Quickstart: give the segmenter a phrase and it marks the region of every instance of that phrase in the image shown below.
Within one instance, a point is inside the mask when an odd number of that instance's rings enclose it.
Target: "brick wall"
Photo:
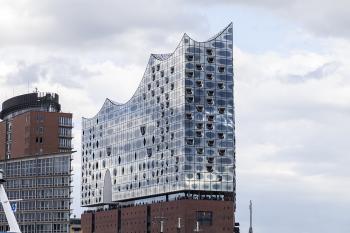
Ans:
[[[4,122],[0,122],[0,160],[4,160],[5,158],[5,149],[6,143],[5,145],[6,141],[6,123]]]
[[[95,233],[116,233],[118,228],[118,210],[116,209],[112,210],[111,210],[96,212],[95,215]]]
[[[195,200],[187,200],[181,200],[138,206],[123,208],[120,211],[120,217],[117,210],[100,211],[93,214],[95,217],[95,233],[114,233],[118,232],[118,222],[122,223],[120,227],[122,233],[160,233],[160,226],[159,217],[165,217],[164,228],[164,232],[171,233],[192,233],[196,227],[197,217],[197,212],[206,212],[212,214],[212,222],[209,224],[199,226],[202,233],[232,233],[234,226],[234,209],[232,201]],[[89,233],[92,231],[83,231],[87,228],[83,220],[87,215],[91,216],[92,213],[82,214],[82,225],[83,233]],[[181,218],[181,229],[179,232],[177,228],[179,218]],[[147,231],[148,221],[149,223],[149,231]]]

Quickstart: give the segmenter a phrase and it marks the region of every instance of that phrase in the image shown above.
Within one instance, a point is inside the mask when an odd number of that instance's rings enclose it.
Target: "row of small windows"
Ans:
[[[47,212],[43,211],[39,212],[16,213],[16,217],[19,222],[33,222],[50,221],[54,220],[59,221],[65,221],[69,220],[69,211],[65,211],[65,210],[69,209],[65,206],[67,206],[67,202],[63,203],[58,203],[53,206],[51,201],[51,203],[47,201],[37,201],[37,203],[36,208],[32,209],[27,209],[34,211],[38,209],[43,210],[48,209],[52,209],[57,211],[53,212],[54,211]],[[4,214],[0,215],[0,221],[3,222],[7,222]],[[59,212],[56,210],[61,210],[64,209],[64,211],[65,212]],[[64,207],[63,209],[59,207],[63,205]],[[53,231],[49,231],[47,232],[51,232]]]
[[[207,95],[207,96],[212,97],[215,95],[215,91],[213,90],[208,90],[206,91]],[[194,93],[193,94],[193,89],[191,88],[186,88],[186,94],[189,95],[193,95]],[[200,88],[202,86],[202,82],[198,82],[198,83],[196,82],[198,86],[199,84]]]
[[[203,81],[201,80],[196,80],[195,84],[196,84],[197,87],[202,88],[203,86]],[[225,87],[224,83],[222,82],[218,82],[217,85],[218,89],[224,89]],[[210,83],[212,87],[214,84],[214,83]],[[212,89],[211,91],[213,91]]]
[[[202,105],[196,105],[196,111],[199,112],[203,112],[204,106]],[[218,107],[217,109],[219,114],[224,114],[226,108],[224,107]],[[194,119],[193,118],[193,114],[191,111],[190,113],[186,113],[186,118],[190,120]],[[209,121],[213,121],[214,119],[214,115],[207,115],[207,120]],[[193,101],[193,97],[188,97],[187,99],[186,97],[187,103],[192,103]],[[212,99],[208,99],[208,104],[211,105],[212,103]]]
[[[155,73],[156,71],[160,71],[160,64],[159,64],[155,67],[156,66],[152,66],[152,67],[151,70],[152,68],[152,73]],[[170,72],[172,75],[175,71],[175,69],[173,65],[171,68],[170,66]],[[161,73],[161,77],[164,77],[164,71],[159,72]]]
[[[178,175],[171,177],[165,176],[167,177],[155,177],[151,179],[146,179],[146,175],[144,173],[144,180],[138,182],[134,182],[129,184],[118,185],[114,191],[124,192],[128,190],[135,189],[161,183],[162,184],[172,183],[176,183],[180,180]],[[195,180],[201,180],[206,179],[206,180],[210,179],[213,183],[212,184],[212,189],[218,190],[222,184],[218,183],[223,181],[223,177],[225,177],[225,181],[232,181],[233,177],[228,175],[218,175],[212,176],[214,175],[208,175],[198,172],[196,173],[190,173],[186,174],[186,179]],[[93,197],[97,195],[102,195],[102,189],[97,189],[97,182],[96,184],[96,190],[90,191],[92,187],[85,188],[86,192],[82,190],[82,198]],[[209,173],[213,172],[213,166],[207,164],[206,168]],[[199,185],[194,183],[192,185],[194,189]],[[209,187],[210,182],[206,182],[205,186]],[[228,185],[231,183],[225,183]],[[113,182],[116,184],[116,181]],[[227,186],[230,187],[232,186]]]
[[[189,78],[193,78],[194,76],[194,72],[192,71],[186,71],[186,77]],[[224,73],[225,71],[225,67],[220,67],[222,66],[218,67],[219,74],[220,73]],[[213,78],[213,74],[211,73],[207,73],[206,76],[209,80],[212,80]]]
[[[225,138],[225,134],[221,132],[217,133],[217,138],[220,139],[224,139]],[[203,137],[203,132],[201,131],[196,131],[195,134],[196,137]]]
[[[99,169],[99,162],[95,162],[94,164],[89,163],[88,168],[93,170],[97,169],[95,170]],[[153,153],[153,149],[151,148],[147,148],[146,150],[148,159],[149,158],[152,157]],[[175,155],[175,150],[170,150],[170,155],[171,157]],[[102,162],[102,168],[106,168],[106,162],[104,159]],[[120,155],[118,158],[118,162],[119,166],[122,162],[122,159]],[[161,153],[160,156],[161,159],[165,158],[164,157],[164,153]],[[137,160],[137,154],[136,152],[134,158],[136,162]],[[176,159],[176,165],[179,161],[179,159],[177,156]],[[152,161],[152,166],[154,166],[154,161]],[[158,147],[157,148],[158,153],[160,151]],[[158,166],[158,162],[156,162],[156,166]],[[161,163],[163,167],[163,160]],[[168,161],[167,160],[166,165],[168,165]],[[144,163],[143,167],[145,167],[145,163]],[[83,168],[85,167],[83,164]],[[82,175],[84,176],[84,172]],[[140,165],[141,167],[141,162]]]
[[[138,167],[138,171],[141,171],[146,169],[153,169],[157,167],[161,168],[168,167],[170,163],[168,160],[164,161],[158,161],[152,160],[152,162],[148,161],[148,162],[139,163]],[[91,169],[91,167],[93,171],[96,167],[97,170],[99,166],[99,163],[97,162],[91,166],[91,163],[89,163],[89,169]],[[179,157],[175,157],[175,164],[176,164],[175,168],[175,172],[179,171],[178,170],[177,163],[178,165],[180,161]],[[115,167],[113,170],[113,175],[116,176],[117,176],[117,170]],[[129,167],[131,175],[134,171],[134,170],[132,165]],[[124,167],[121,167],[121,175],[124,175],[125,169]],[[98,174],[96,174],[96,179],[101,177],[102,175],[100,171]],[[106,165],[104,160],[102,163],[103,167],[104,169]],[[87,176],[87,173],[91,174],[91,170],[89,170],[89,172],[86,170],[85,172]],[[161,159],[165,158],[164,157],[164,154],[162,152]],[[121,157],[119,157],[119,165],[121,162]],[[94,179],[95,177],[95,175],[92,175],[92,179]],[[82,176],[84,176],[84,172],[82,172]],[[153,152],[150,152],[150,158],[152,154],[151,153]],[[136,159],[136,152],[135,154],[135,161]],[[157,171],[157,175],[158,177],[158,173]]]
[[[52,189],[44,188],[46,189],[28,190],[14,191],[8,190],[7,193],[9,198],[12,199],[17,199],[21,198],[26,199],[39,199],[58,198],[69,198],[70,196],[70,192],[69,188],[59,189]]]
[[[60,116],[59,119],[59,125],[66,126],[72,126],[72,118],[68,117],[66,117]]]
[[[195,47],[191,46],[187,48],[187,52],[189,53],[193,53],[197,55],[203,53],[203,47]],[[220,49],[224,49],[226,43],[220,41],[216,41],[211,44],[216,48]],[[219,50],[215,52],[217,54],[215,55],[224,56],[229,56],[231,55],[230,51],[223,50]],[[212,48],[208,48],[205,50],[206,54],[206,55],[210,56],[214,55],[214,51]],[[233,44],[228,44],[228,47],[231,48],[231,46],[229,46]]]
[[[35,222],[42,221],[40,219],[36,220],[35,213],[21,213],[23,214],[18,214],[17,219],[20,222],[26,222],[25,224],[21,225],[20,226],[21,232],[26,233],[53,233],[51,232],[58,233],[66,233],[69,231],[68,226],[68,224],[64,224],[56,223],[55,224],[49,223],[37,223]],[[0,226],[0,232],[4,232],[8,231],[7,220],[5,219],[5,215],[2,215],[1,222],[6,222],[6,226]]]
[[[195,61],[193,60],[199,61],[200,59],[199,55],[198,57],[194,57],[194,55],[187,55],[186,58],[187,61],[190,62]],[[224,59],[220,58],[222,59],[217,59],[217,62],[220,64],[231,64],[232,62],[232,60]],[[215,63],[214,62],[214,59],[216,58],[212,57],[207,57],[207,62],[211,64]],[[203,70],[203,68],[201,64],[197,64],[196,66],[197,70]],[[197,59],[194,59],[195,58]]]
[[[194,145],[194,140],[193,138],[189,138],[187,139],[186,140],[186,144],[189,145]],[[207,140],[207,143],[206,143],[209,147],[213,147],[215,144],[215,140]],[[223,134],[220,134],[222,138],[223,140]],[[201,132],[196,132],[199,133],[200,133],[201,136]],[[200,135],[199,137],[201,137]]]
[[[71,148],[71,139],[63,138],[59,138],[59,147],[67,148]]]
[[[190,120],[194,119],[193,118],[194,113],[190,112],[188,112],[185,114],[186,118],[186,119]],[[207,121],[212,122],[214,121],[215,117],[215,115],[208,114],[207,116],[206,114]],[[201,105],[197,106],[196,107],[196,108],[198,112],[202,112],[203,110],[203,106]],[[221,108],[219,109],[223,109],[225,108]],[[225,111],[221,112],[224,113],[224,112]]]
[[[170,131],[170,127],[168,124],[169,122],[166,117],[165,124],[166,124],[164,128],[160,126],[160,121],[156,121],[157,125],[156,126],[160,128],[160,134],[162,134],[158,137],[157,142],[164,142],[167,140],[174,140],[175,138],[175,133],[171,132],[169,136],[162,135],[165,133],[169,133]],[[91,147],[96,148],[94,147],[98,148],[98,140],[95,144],[90,142],[83,146],[83,150],[85,147],[87,148]],[[109,146],[107,147],[106,148],[106,154],[107,156],[111,156],[112,150],[113,149]],[[144,136],[146,132],[145,126],[141,126],[140,129],[141,130],[140,134]],[[87,149],[81,153],[84,156],[86,153],[86,155],[91,154],[92,151]],[[143,145],[145,146],[147,143],[147,139],[143,137]],[[156,139],[153,135],[152,143],[155,144]],[[169,149],[167,143],[163,145],[165,149]],[[157,151],[161,151],[160,150],[162,146],[158,145],[157,146]],[[95,152],[92,153],[93,159],[95,159]],[[99,152],[100,159],[102,156],[102,151]],[[83,162],[85,161],[84,157],[83,158]]]
[[[169,166],[169,162],[168,160],[160,162],[152,160],[154,161],[150,162],[139,163],[138,168],[139,172],[146,169],[153,169],[159,167],[164,168],[164,166],[168,167]],[[201,148],[195,148],[196,151],[198,155],[203,155],[204,153],[204,148],[200,147]],[[221,162],[219,163],[229,164],[231,160],[228,158],[222,157],[224,158],[220,160]],[[225,149],[218,149],[217,151],[219,156],[224,156],[226,151]],[[206,158],[208,164],[213,164],[214,162],[214,157],[210,156]],[[121,167],[120,171],[120,175],[124,175],[126,167]],[[96,180],[97,179],[101,179],[102,175],[100,171],[96,174]],[[134,168],[131,164],[131,166],[129,166],[130,172],[129,174],[132,174],[134,172]],[[115,167],[113,170],[113,175],[117,177],[117,170]],[[175,156],[176,160],[175,164],[179,164],[180,160],[180,158]],[[210,168],[212,168],[212,165],[208,165],[208,169],[207,170],[208,172],[212,172]],[[96,163],[96,166],[93,165],[92,169],[96,168],[97,170],[98,168],[98,163]],[[175,172],[178,172],[178,167],[179,166],[175,165]],[[94,180],[95,179],[95,175],[93,173],[92,175],[92,180]],[[160,174],[162,175],[164,170],[160,170]],[[137,175],[135,175],[135,180],[137,180]],[[91,170],[89,170],[89,174],[91,175]],[[153,170],[151,174],[155,174]],[[82,176],[84,176],[84,172],[83,171]],[[86,183],[85,179],[82,181]],[[158,175],[158,169],[157,171],[157,177]],[[91,169],[91,164],[89,166]],[[87,172],[86,170],[86,176],[87,174],[88,170]],[[145,179],[145,175],[144,173],[144,177]],[[189,160],[192,161],[193,159]],[[135,172],[137,172],[136,169]]]
[[[174,90],[175,86],[174,82],[173,84],[172,82],[170,85],[170,90]],[[150,84],[148,84],[147,88],[149,92],[152,88],[152,85]],[[164,87],[160,87],[161,92],[163,95],[164,91]],[[152,96],[154,96],[154,92],[155,93],[153,89],[152,91]],[[159,83],[157,83],[157,87],[159,87]],[[145,94],[143,95],[144,97],[145,100]]]
[[[26,179],[8,179],[6,183],[6,188],[10,189],[23,188],[27,188],[44,187],[48,187],[53,186],[51,187],[68,186],[70,183],[70,178],[68,177],[49,177],[51,178],[46,178]]]
[[[59,127],[59,136],[71,137],[72,135],[72,129],[70,128],[63,127]]]
[[[157,177],[159,176],[163,176],[163,171],[162,169],[159,173],[158,169],[157,172],[153,172],[152,177],[155,179],[146,179],[147,177],[145,173],[143,175],[143,181],[140,181],[133,185],[133,183],[127,184],[117,186],[117,189],[119,192],[122,191],[140,188],[145,186],[149,186],[152,182],[152,184],[167,183],[171,182],[171,179],[167,176],[163,178],[164,177]],[[86,191],[82,194],[82,198],[86,197],[95,196],[96,192],[94,190],[90,191],[87,190],[91,190],[91,187],[84,186]],[[179,181],[179,177],[177,174],[173,179],[172,177],[173,182],[175,182]],[[101,195],[103,190],[99,190],[99,195]],[[114,184],[117,184],[116,180],[114,180]],[[84,190],[83,186],[82,188],[82,192]],[[96,184],[96,189],[97,187],[97,182]],[[134,179],[137,180],[137,177]]]
[[[206,125],[207,129],[213,129],[213,124],[209,123],[213,121],[215,116],[213,115],[207,115],[208,122]],[[144,135],[146,131],[146,127],[145,126],[141,126],[140,129],[142,135]],[[197,123],[196,125],[197,129],[201,130],[203,127],[203,123]],[[220,133],[220,132],[217,134],[219,139],[223,139],[224,137],[224,133]],[[109,147],[107,147],[107,155],[110,156],[111,154],[111,148]],[[186,116],[189,119],[193,118],[192,117],[192,113],[187,113]],[[223,114],[224,112],[224,108],[220,108],[220,110]],[[174,134],[172,132],[171,136],[172,140],[174,138]],[[153,145],[155,141],[155,138],[153,135]],[[161,136],[162,140],[160,141],[164,141],[164,136]],[[151,154],[150,150],[149,148],[148,152],[149,156]],[[160,121],[157,121],[157,126],[159,126]],[[201,134],[201,132],[197,132],[195,133],[199,136],[198,134]],[[144,146],[146,143],[146,139],[144,139]],[[202,106],[198,109],[202,110]],[[168,133],[168,130],[167,131]]]
[[[187,55],[186,57],[187,61],[191,62],[192,61],[194,60],[194,55]],[[214,57],[207,57],[207,62],[210,63],[214,63]],[[199,70],[203,70],[202,64],[196,64],[196,69]],[[195,59],[198,60],[200,59]]]
[[[63,157],[49,158],[34,160],[30,160],[19,162],[13,162],[4,164],[0,164],[0,168],[6,171],[6,174],[8,178],[15,176],[25,176],[38,175],[36,176],[42,175],[68,173],[70,169],[70,159],[67,155],[67,157]]]
[[[36,143],[41,143],[39,144],[43,143],[43,138],[41,137],[36,137],[36,141],[35,139]]]

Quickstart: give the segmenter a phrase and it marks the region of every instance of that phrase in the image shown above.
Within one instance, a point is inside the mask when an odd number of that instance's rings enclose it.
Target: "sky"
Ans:
[[[150,53],[163,53],[172,52],[185,32],[198,41],[205,41],[230,23],[234,23],[234,50],[237,177],[237,219],[241,224],[241,232],[248,232],[249,218],[249,200],[253,200],[253,220],[254,232],[265,233],[330,233],[350,232],[350,155],[350,123],[350,1],[340,0],[142,0],[50,0],[46,1],[24,0],[0,0],[0,102],[17,95],[37,90],[45,92],[58,92],[63,111],[74,113],[74,146],[77,151],[74,155],[73,166],[74,174],[73,213],[79,215],[83,209],[79,206],[81,118],[95,116],[106,98],[125,103],[135,91],[143,75]]]

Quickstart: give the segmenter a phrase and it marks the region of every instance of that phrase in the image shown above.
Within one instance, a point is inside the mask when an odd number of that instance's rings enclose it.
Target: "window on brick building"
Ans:
[[[212,225],[213,215],[214,214],[210,211],[197,211],[196,214],[196,218],[200,225]]]

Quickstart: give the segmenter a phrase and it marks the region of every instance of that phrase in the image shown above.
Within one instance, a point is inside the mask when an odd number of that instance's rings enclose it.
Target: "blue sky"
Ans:
[[[251,8],[244,6],[231,6],[224,9],[221,7],[212,7],[209,11],[214,13],[213,20],[209,21],[212,34],[216,33],[212,30],[222,27],[223,23],[232,21],[234,24],[234,34],[236,46],[244,50],[255,53],[262,53],[271,50],[282,50],[286,42],[288,34],[297,28],[297,25],[292,25],[292,23],[279,18],[263,9]]]
[[[73,159],[74,177],[73,207],[75,215],[83,211],[79,206],[80,143],[81,117],[94,116],[107,98],[120,102],[126,102],[132,95],[142,77],[150,53],[172,52],[185,32],[197,40],[206,40],[230,23],[234,22],[234,45],[235,91],[237,138],[237,219],[242,225],[241,232],[248,232],[248,207],[250,198],[254,203],[254,232],[267,233],[297,233],[350,232],[349,210],[350,202],[349,139],[350,125],[350,28],[349,2],[340,0],[335,1],[293,0],[288,1],[266,0],[216,0],[129,1],[95,0],[54,0],[42,2],[31,0],[16,1],[4,0],[0,2],[0,101],[33,90],[59,92],[64,112],[74,112],[75,129],[74,145],[77,151]]]

